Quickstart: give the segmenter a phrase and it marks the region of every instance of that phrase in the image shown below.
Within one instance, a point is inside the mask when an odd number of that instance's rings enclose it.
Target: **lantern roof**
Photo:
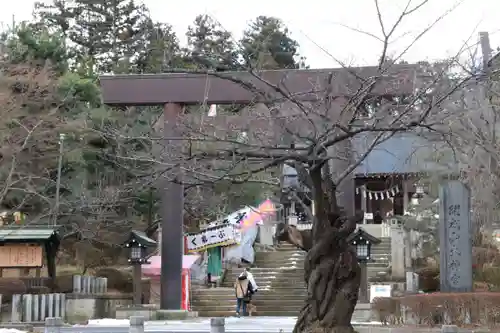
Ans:
[[[382,241],[380,239],[370,234],[363,229],[362,228],[358,228],[355,232],[350,235],[347,240],[350,243],[356,240],[362,239],[368,241],[373,244],[378,244]]]
[[[148,237],[144,232],[135,230],[131,230],[129,237],[125,243],[125,246],[129,247],[133,245],[137,245],[141,247],[149,247],[156,246],[157,242],[154,240]]]

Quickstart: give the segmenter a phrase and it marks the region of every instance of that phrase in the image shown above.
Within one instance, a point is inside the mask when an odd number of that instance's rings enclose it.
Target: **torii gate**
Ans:
[[[133,106],[160,105],[164,106],[164,136],[168,137],[175,132],[175,119],[185,105],[202,104],[249,104],[259,102],[272,102],[272,97],[277,94],[271,85],[276,85],[283,88],[296,99],[306,102],[312,102],[324,99],[326,90],[330,97],[350,96],[361,86],[360,80],[379,76],[378,68],[374,67],[360,67],[356,68],[262,71],[255,74],[247,72],[185,73],[126,75],[105,75],[100,77],[104,104],[115,106]],[[171,183],[164,189],[161,212],[162,217],[161,252],[162,263],[160,309],[177,310],[181,308],[182,291],[181,286],[183,243],[183,185]],[[372,91],[372,95],[396,95],[413,93],[417,69],[416,65],[392,65]],[[344,196],[344,206],[348,211],[353,209],[354,186],[351,179],[342,186],[352,196]]]

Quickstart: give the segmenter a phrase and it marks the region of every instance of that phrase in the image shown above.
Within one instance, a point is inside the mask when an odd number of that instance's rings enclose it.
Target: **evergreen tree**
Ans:
[[[210,17],[206,15],[200,15],[196,17],[193,26],[189,27],[186,35],[188,39],[187,60],[191,66],[198,68],[221,70],[233,70],[239,68],[238,55],[236,46],[230,33],[228,32]]]
[[[299,45],[297,41],[291,38],[288,28],[284,25],[280,19],[274,17],[258,16],[255,20],[244,33],[241,43],[243,49],[242,53],[246,66],[250,68],[269,69],[286,69],[301,68],[305,58],[300,58],[298,52]]]
[[[184,65],[184,61],[182,56],[178,38],[173,30],[171,25],[163,23],[156,23],[150,20],[149,19],[145,32],[145,42],[143,50],[138,50],[138,53],[133,65],[138,73],[160,73],[165,71],[169,68],[182,68]]]
[[[148,31],[150,19],[146,6],[136,4],[135,0],[71,0],[67,1],[53,0],[52,4],[37,3],[35,7],[35,15],[38,19],[40,25],[44,25],[52,30],[61,31],[65,37],[74,44],[77,58],[79,64],[95,65],[98,72],[111,72],[116,71],[118,66],[120,71],[124,70],[123,62],[130,62],[132,57],[144,49],[145,36]]]

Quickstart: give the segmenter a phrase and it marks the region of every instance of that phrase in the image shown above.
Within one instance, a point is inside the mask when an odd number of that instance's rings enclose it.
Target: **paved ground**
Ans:
[[[275,333],[279,332],[288,333],[292,331],[297,317],[245,317],[239,318],[233,317],[225,318],[225,333],[241,333],[246,332],[251,333],[256,332],[265,333]],[[179,333],[183,332],[200,333],[205,333],[210,332],[210,318],[196,318],[186,321],[150,321],[145,324],[145,332]],[[129,325],[121,325],[111,326],[91,325],[76,327],[70,327],[62,329],[61,333],[129,333]]]
[[[225,318],[225,331],[229,333],[235,332],[246,332],[250,333],[255,332],[267,333],[276,332],[292,332],[296,319],[293,317],[245,317],[239,318],[233,317]],[[167,333],[188,332],[210,332],[210,318],[196,318],[186,321],[150,321],[145,324],[145,332],[163,332]],[[66,328],[62,331],[69,333],[75,333],[79,332],[86,333],[122,333],[130,331],[128,325],[114,326],[102,326],[86,325],[88,326]]]

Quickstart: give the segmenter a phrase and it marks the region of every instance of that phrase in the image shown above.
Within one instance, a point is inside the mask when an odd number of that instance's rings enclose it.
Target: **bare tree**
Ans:
[[[255,94],[255,102],[247,106],[237,115],[223,114],[213,118],[205,116],[205,105],[199,113],[191,111],[179,116],[178,122],[185,136],[167,139],[182,141],[163,162],[163,175],[171,181],[179,181],[169,170],[180,165],[184,173],[183,183],[188,187],[225,181],[237,184],[252,182],[277,185],[276,179],[270,171],[287,164],[296,169],[301,183],[311,189],[314,201],[315,214],[312,232],[312,245],[308,252],[304,265],[308,295],[297,321],[294,332],[352,332],[351,319],[358,297],[360,282],[360,270],[355,253],[346,240],[363,218],[363,214],[351,212],[352,200],[346,193],[349,187],[348,180],[357,167],[376,146],[400,133],[427,138],[443,137],[443,123],[456,115],[444,106],[476,76],[472,74],[450,80],[449,72],[455,61],[447,61],[435,66],[420,64],[396,64],[410,47],[447,14],[440,15],[434,23],[424,29],[399,55],[388,61],[388,47],[402,21],[429,2],[425,0],[416,4],[409,1],[393,25],[389,27],[385,24],[377,1],[375,1],[376,14],[380,23],[381,36],[371,32],[362,32],[380,41],[382,52],[377,67],[355,68],[341,63],[342,68],[325,75],[323,80],[311,83],[310,90],[299,94],[290,91],[286,84],[286,74],[280,82],[268,81],[257,69],[250,69],[246,80],[232,73],[198,72],[238,83]],[[305,101],[301,96],[315,94],[316,99]]]
[[[71,125],[60,118],[57,114],[59,105],[56,97],[57,81],[49,67],[36,67],[28,65],[0,62],[0,69],[0,159],[2,167],[0,169],[0,206],[5,210],[21,209],[38,211],[44,214],[49,214],[53,206],[52,200],[45,190],[49,187],[55,185],[51,179],[50,174],[55,168],[58,150],[56,129]]]

